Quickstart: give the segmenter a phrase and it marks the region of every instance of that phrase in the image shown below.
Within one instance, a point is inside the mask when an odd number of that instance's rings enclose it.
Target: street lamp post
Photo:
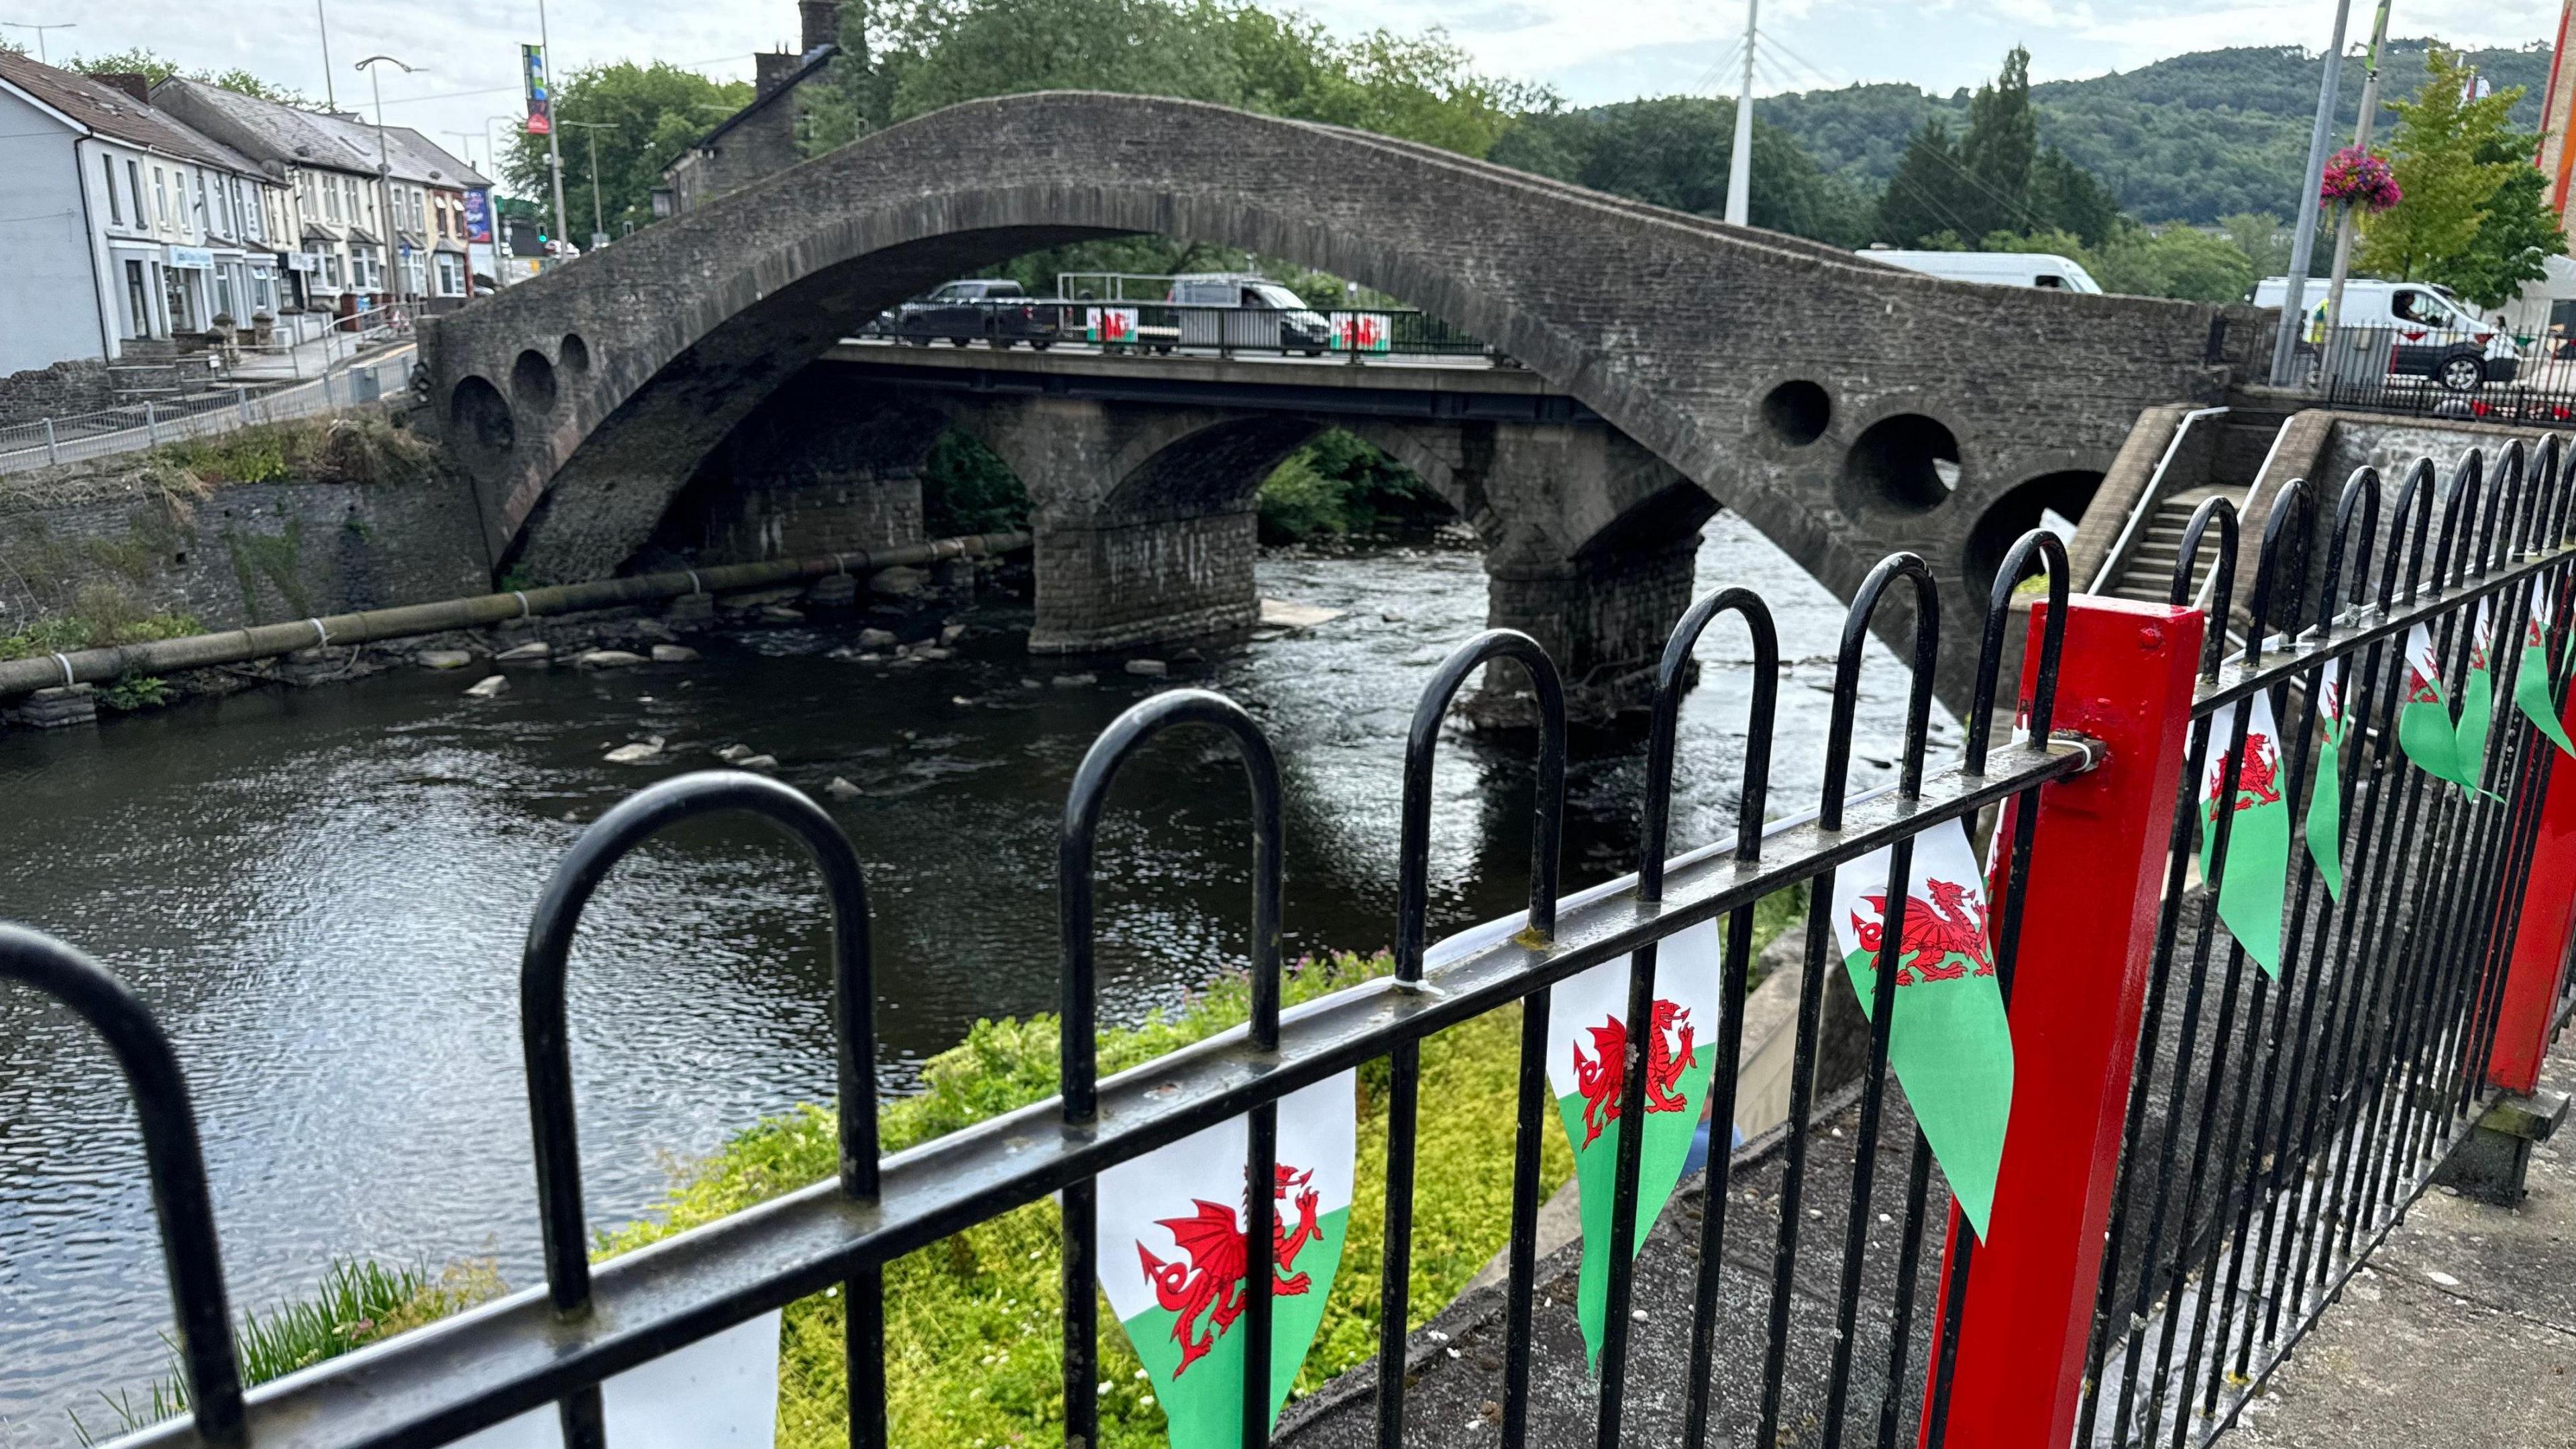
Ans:
[[[419,73],[415,68],[391,56],[374,55],[357,62],[356,67],[368,75],[371,85],[379,144],[378,184],[381,216],[387,233],[393,240],[386,244],[387,253],[399,263],[399,223],[390,186],[389,147],[382,115],[381,91],[376,66],[385,63],[393,64],[407,74]],[[400,269],[398,264],[392,293],[399,299],[403,295]]]
[[[558,128],[550,123],[547,129],[548,158],[551,173],[557,244],[564,245],[568,232]],[[537,0],[540,29],[540,52],[544,58],[548,108],[550,122],[557,97],[554,62],[547,25],[544,0]]]
[[[590,179],[594,202],[594,230],[592,234],[592,248],[596,249],[605,245],[609,239],[604,229],[604,220],[596,145],[596,135],[599,130],[621,129],[616,123],[577,122],[559,120],[558,124],[578,127],[589,133],[587,138]]]

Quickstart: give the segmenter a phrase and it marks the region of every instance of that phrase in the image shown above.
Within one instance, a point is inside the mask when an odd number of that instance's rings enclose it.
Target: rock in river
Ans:
[[[593,650],[578,656],[574,662],[577,667],[590,670],[630,667],[646,662],[644,656],[621,650]]]
[[[488,676],[464,692],[469,697],[484,699],[492,698],[506,692],[510,684],[507,676],[496,673]]]
[[[450,670],[464,668],[473,662],[473,655],[467,650],[432,649],[418,652],[414,657],[417,663],[426,668],[437,670]]]
[[[503,664],[544,663],[550,660],[552,652],[550,644],[543,641],[530,641],[505,650],[493,656],[494,662]]]
[[[694,662],[701,657],[699,651],[694,648],[681,645],[664,643],[653,645],[651,652],[652,662],[669,664]]]
[[[606,762],[621,764],[641,764],[657,759],[662,755],[664,742],[661,736],[652,736],[645,742],[628,744],[608,751],[604,757]]]

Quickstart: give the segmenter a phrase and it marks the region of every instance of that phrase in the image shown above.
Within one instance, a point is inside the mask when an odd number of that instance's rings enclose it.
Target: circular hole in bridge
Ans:
[[[515,428],[507,400],[490,381],[478,375],[470,375],[459,382],[451,392],[449,407],[450,436],[460,447],[488,462],[507,454],[515,444]]]
[[[1771,390],[1762,400],[1762,416],[1776,438],[1793,446],[1804,446],[1814,443],[1822,436],[1831,419],[1832,405],[1830,396],[1820,384],[1802,379],[1783,382]]]
[[[1844,476],[1854,502],[1862,507],[1910,513],[1927,512],[1949,499],[1960,481],[1960,450],[1954,434],[1946,425],[1926,415],[1907,413],[1881,419],[1862,431],[1844,460]]]
[[[1990,592],[2007,552],[2026,532],[2039,527],[2058,533],[2061,539],[2070,539],[2105,476],[2097,470],[2067,470],[2040,475],[2014,487],[1987,507],[1967,539],[1962,560],[1966,582],[1980,598]],[[2037,574],[2036,559],[2026,575]]]
[[[568,333],[562,338],[559,348],[560,367],[576,375],[585,373],[590,369],[591,361],[586,341],[577,333]]]
[[[512,388],[514,396],[522,405],[539,412],[550,411],[558,398],[554,365],[541,353],[533,348],[520,352],[512,370]]]

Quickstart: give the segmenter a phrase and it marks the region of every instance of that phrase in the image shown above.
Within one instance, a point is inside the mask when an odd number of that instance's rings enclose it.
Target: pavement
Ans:
[[[2527,1199],[2512,1210],[2484,1205],[2437,1186],[2421,1199],[2244,1410],[2235,1431],[2222,1441],[2255,1449],[2569,1449],[2576,1444],[2576,1132],[2534,1146]],[[2563,1039],[2544,1065],[2544,1087],[2576,1091],[2576,1034]]]

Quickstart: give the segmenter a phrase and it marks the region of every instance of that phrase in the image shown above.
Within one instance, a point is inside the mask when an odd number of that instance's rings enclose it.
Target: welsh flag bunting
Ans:
[[[2458,721],[2455,733],[2455,760],[2461,772],[2458,782],[2475,793],[2483,767],[2494,704],[2490,661],[2494,634],[2490,599],[2483,598],[2478,601],[2473,623],[2468,667],[2462,689]]]
[[[2571,743],[2549,691],[2549,673],[2552,661],[2546,644],[2554,593],[2548,584],[2537,582],[2532,587],[2514,693],[2517,708],[2565,753],[2576,758],[2576,743]]]
[[[2431,634],[2420,622],[2410,629],[2406,645],[2406,695],[2399,714],[2398,732],[2401,749],[2420,768],[2439,779],[2463,784],[2449,699],[2441,680],[2441,672]]]
[[[1100,1174],[1096,1255],[1102,1288],[1145,1368],[1168,1421],[1173,1449],[1234,1449],[1242,1440],[1244,1368],[1241,1335],[1249,1260],[1245,1182],[1248,1122],[1237,1117]],[[1278,1104],[1273,1271],[1273,1331],[1270,1417],[1275,1424],[1320,1324],[1347,1237],[1356,1158],[1356,1075],[1344,1073],[1291,1094]]]
[[[2012,1100],[2014,1065],[2013,1044],[1993,961],[1982,875],[1962,824],[1952,820],[1916,837],[1896,966],[1889,1063],[1962,1211],[1981,1240],[1985,1239]],[[1866,1011],[1874,1015],[1877,958],[1883,944],[1892,852],[1883,848],[1839,869],[1835,878],[1831,920],[1850,982]]]
[[[2200,864],[2205,880],[2210,873],[2220,806],[2233,783],[2233,818],[2217,907],[2221,921],[2268,977],[2279,979],[2283,906],[2290,846],[2289,804],[2282,793],[2286,782],[2279,737],[2267,691],[2251,696],[2241,772],[2229,769],[2237,705],[2224,706],[2211,720],[2210,742],[2199,795],[2201,822]]]
[[[1547,1069],[1576,1165],[1583,1248],[1577,1309],[1591,1364],[1597,1365],[1606,1313],[1617,1157],[1626,1123],[1621,1120],[1630,973],[1628,961],[1615,960],[1590,969],[1552,988],[1549,1004]],[[1644,1132],[1632,1250],[1638,1250],[1681,1179],[1685,1159],[1706,1105],[1716,1063],[1712,1045],[1724,1005],[1721,987],[1722,944],[1715,920],[1681,932],[1660,944],[1644,1093]]]
[[[2351,728],[2347,707],[2348,658],[2332,660],[2322,678],[2318,712],[2322,737],[2317,769],[2305,822],[2306,842],[2331,898],[2340,901],[2344,888],[2339,843],[2342,829],[2340,750]],[[2234,845],[2231,849],[2231,875],[2234,869]]]

